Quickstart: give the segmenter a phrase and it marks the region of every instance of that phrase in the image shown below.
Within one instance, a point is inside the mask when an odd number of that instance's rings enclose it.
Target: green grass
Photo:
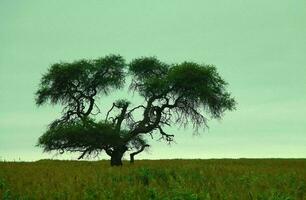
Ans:
[[[245,159],[233,160],[222,159],[220,160],[174,160],[136,161],[134,165],[125,162],[123,167],[110,167],[108,161],[91,162],[79,161],[52,161],[46,160],[35,162],[0,162],[0,198],[5,199],[37,199],[41,200],[54,199],[62,200],[69,199],[135,199],[143,200],[150,199],[186,200],[199,199],[243,199],[281,200],[306,199],[306,159]]]

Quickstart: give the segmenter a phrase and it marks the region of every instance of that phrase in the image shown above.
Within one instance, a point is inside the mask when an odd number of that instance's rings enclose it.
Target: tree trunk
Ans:
[[[134,163],[134,154],[130,154],[130,163]]]
[[[134,156],[140,153],[147,147],[150,147],[148,146],[150,145],[146,144],[144,145],[137,151],[130,154],[130,163],[134,163]]]
[[[123,154],[115,153],[113,153],[111,157],[111,166],[122,166],[122,160]]]
[[[125,146],[120,146],[122,147],[118,147],[114,149],[111,155],[111,166],[122,166],[122,158],[124,154],[127,150],[127,147]]]

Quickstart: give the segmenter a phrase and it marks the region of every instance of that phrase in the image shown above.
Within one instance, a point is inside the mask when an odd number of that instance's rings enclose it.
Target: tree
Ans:
[[[124,60],[121,56],[112,55],[95,60],[83,60],[70,63],[60,63],[52,65],[48,72],[43,76],[40,86],[36,94],[36,102],[39,106],[49,101],[53,104],[60,104],[64,106],[62,118],[51,123],[48,130],[40,137],[38,145],[42,146],[45,151],[58,151],[62,153],[66,151],[77,151],[82,152],[81,157],[104,151],[111,157],[111,165],[122,165],[122,157],[127,150],[137,150],[129,155],[134,162],[134,156],[144,150],[148,146],[145,135],[159,134],[160,138],[171,144],[174,136],[165,132],[163,127],[177,124],[186,126],[190,124],[197,130],[201,127],[207,126],[207,117],[216,118],[222,118],[224,111],[235,109],[235,101],[226,90],[227,83],[222,79],[213,65],[198,64],[191,62],[184,62],[179,64],[169,65],[160,61],[154,57],[146,57],[135,59],[129,64],[127,70]],[[132,107],[130,102],[126,100],[116,100],[106,114],[105,119],[96,122],[95,118],[100,110],[96,103],[96,99],[102,95],[107,95],[113,90],[122,88],[127,76],[131,77],[130,91],[137,92],[144,100],[146,104]],[[98,112],[94,112],[94,107]]]

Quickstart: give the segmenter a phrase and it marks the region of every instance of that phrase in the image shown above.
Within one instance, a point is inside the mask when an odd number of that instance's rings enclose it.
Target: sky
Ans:
[[[306,158],[306,0],[259,0],[255,1],[237,0],[167,0],[129,0],[125,1],[111,0],[78,0],[55,1],[43,0],[0,0],[0,160],[15,160],[32,161],[42,159],[76,159],[78,155],[68,154],[57,156],[53,153],[43,153],[41,148],[35,146],[39,137],[43,134],[50,122],[60,116],[61,107],[48,105],[37,107],[34,101],[34,94],[37,89],[41,77],[53,63],[62,61],[69,62],[83,58],[92,59],[111,54],[121,54],[128,62],[135,58],[143,56],[155,56],[164,62],[175,63],[190,61],[215,65],[219,73],[229,84],[228,88],[238,103],[236,111],[225,114],[222,120],[209,120],[209,129],[199,130],[199,134],[194,134],[191,128],[170,127],[167,132],[175,134],[176,144],[169,145],[150,139],[151,148],[137,157],[143,159],[198,158]],[[127,91],[123,90],[99,100],[105,110],[115,99],[127,96]],[[134,95],[130,101],[141,102],[141,98]],[[97,159],[109,159],[104,153]]]

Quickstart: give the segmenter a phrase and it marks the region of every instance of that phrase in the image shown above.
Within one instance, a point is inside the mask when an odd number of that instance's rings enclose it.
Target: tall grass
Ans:
[[[240,199],[285,200],[306,199],[306,159],[268,159],[264,160],[252,159],[241,159],[239,160],[177,160],[137,161],[133,166],[125,162],[123,167],[110,167],[108,161],[89,162],[83,161],[55,161],[45,160],[31,163],[7,162],[0,163],[0,198],[5,199],[37,199],[41,200],[56,199],[60,200],[71,199],[131,199],[135,200],[158,199],[170,200],[217,199]]]

